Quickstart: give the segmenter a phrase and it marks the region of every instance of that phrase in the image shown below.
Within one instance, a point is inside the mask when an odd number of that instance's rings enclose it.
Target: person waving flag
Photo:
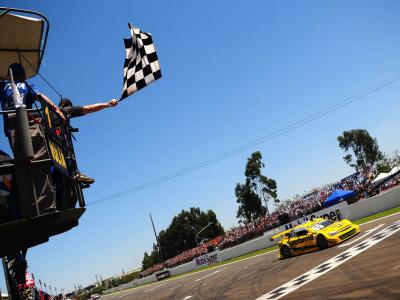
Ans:
[[[152,82],[162,77],[161,73],[160,66],[155,48],[153,44],[152,38],[150,33],[143,32],[129,23],[128,25],[131,31],[131,38],[125,39],[124,40],[126,51],[126,55],[124,65],[124,77],[122,95],[119,100],[120,101],[139,90],[145,87]]]

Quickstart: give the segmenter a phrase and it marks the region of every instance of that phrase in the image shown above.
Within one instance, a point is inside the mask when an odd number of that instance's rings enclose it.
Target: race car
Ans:
[[[279,258],[286,258],[318,250],[322,250],[340,243],[356,235],[360,232],[359,226],[346,219],[334,222],[323,218],[317,218],[315,219],[294,227],[294,228],[284,231],[270,238],[272,241],[280,237],[282,237],[279,243]]]

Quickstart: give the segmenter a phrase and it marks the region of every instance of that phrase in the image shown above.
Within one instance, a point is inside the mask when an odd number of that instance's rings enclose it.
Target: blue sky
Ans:
[[[174,215],[193,206],[214,210],[225,229],[237,225],[234,191],[235,184],[244,180],[244,166],[252,151],[261,150],[265,164],[264,174],[277,180],[279,199],[286,199],[319,185],[339,179],[353,172],[344,162],[336,139],[345,129],[364,128],[377,138],[382,151],[389,153],[397,149],[400,138],[399,103],[400,82],[393,83],[331,114],[276,138],[205,167],[157,185],[94,205],[89,204],[104,198],[181,170],[246,144],[343,100],[400,73],[400,3],[395,1],[125,1],[3,1],[1,5],[40,11],[48,17],[51,27],[41,72],[63,95],[80,106],[119,97],[121,92],[124,54],[123,38],[129,36],[128,21],[152,34],[160,61],[163,78],[120,103],[118,107],[73,120],[74,125],[80,129],[75,146],[81,172],[96,178],[96,183],[85,192],[87,211],[80,221],[80,226],[28,251],[29,270],[49,286],[71,290],[77,282],[86,285],[95,282],[95,274],[105,278],[140,267],[144,251],[150,251],[154,240],[148,212],[152,213],[157,231],[166,228]],[[33,78],[33,82],[57,104],[60,98],[39,78]],[[0,142],[0,149],[9,149],[4,137]],[[0,288],[5,289],[4,279],[0,277]]]

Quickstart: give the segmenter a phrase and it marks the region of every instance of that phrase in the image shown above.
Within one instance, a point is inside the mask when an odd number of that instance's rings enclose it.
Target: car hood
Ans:
[[[336,222],[320,230],[319,232],[326,232],[326,233],[334,231],[340,231],[347,228],[351,226],[351,223],[347,220],[341,220],[343,221]]]

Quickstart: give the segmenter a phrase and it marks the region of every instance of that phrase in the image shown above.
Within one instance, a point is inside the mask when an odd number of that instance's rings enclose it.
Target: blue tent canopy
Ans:
[[[324,207],[328,207],[336,204],[343,200],[345,200],[351,197],[356,195],[356,192],[347,190],[336,190],[324,201],[323,205]]]

